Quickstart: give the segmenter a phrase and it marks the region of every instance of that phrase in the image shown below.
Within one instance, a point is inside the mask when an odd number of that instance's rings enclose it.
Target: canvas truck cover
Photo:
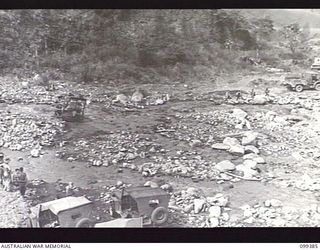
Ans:
[[[58,215],[60,212],[68,210],[72,208],[74,208],[86,205],[93,203],[92,202],[86,198],[82,196],[83,197],[75,197],[69,196],[71,197],[67,197],[51,201],[44,203],[41,204],[41,210],[43,211],[47,210],[51,210],[54,214]]]
[[[167,192],[160,188],[141,187],[129,187],[131,188],[126,188],[124,191],[124,195],[125,195],[129,194],[131,197],[135,199],[152,197],[161,196],[169,196],[169,194]],[[119,199],[121,196],[121,192],[115,192],[115,194]]]
[[[143,227],[143,223],[142,218],[132,218],[126,219],[121,218],[117,219],[110,221],[96,224],[94,227],[97,228],[141,228]]]

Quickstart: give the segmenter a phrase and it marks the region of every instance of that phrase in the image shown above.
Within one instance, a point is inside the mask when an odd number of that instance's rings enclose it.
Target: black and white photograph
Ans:
[[[320,9],[13,9],[0,11],[0,203],[0,228],[191,228],[320,227],[320,144]]]

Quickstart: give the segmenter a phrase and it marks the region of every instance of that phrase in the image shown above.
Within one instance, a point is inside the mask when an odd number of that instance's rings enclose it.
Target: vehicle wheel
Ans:
[[[296,86],[295,89],[297,92],[302,92],[303,90],[303,86],[299,84],[299,85]]]
[[[315,85],[315,90],[320,91],[320,83],[319,83]]]
[[[93,225],[92,221],[87,218],[84,218],[79,221],[77,223],[75,227],[78,228],[89,228],[93,227]]]
[[[167,222],[168,218],[168,212],[166,208],[162,207],[158,207],[152,212],[151,217],[152,222],[156,224],[157,225],[161,225]]]

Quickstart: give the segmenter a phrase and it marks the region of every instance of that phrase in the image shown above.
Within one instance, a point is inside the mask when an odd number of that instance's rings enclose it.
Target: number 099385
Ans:
[[[300,244],[300,248],[307,249],[317,249],[318,248],[318,244]]]

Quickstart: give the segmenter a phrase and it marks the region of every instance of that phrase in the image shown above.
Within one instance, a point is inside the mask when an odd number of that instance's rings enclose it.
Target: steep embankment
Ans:
[[[2,204],[2,207],[0,211],[0,228],[15,228],[22,227],[24,226],[24,222],[27,217],[28,213],[28,205],[25,200],[21,196],[18,192],[8,192],[0,190],[0,204]]]

